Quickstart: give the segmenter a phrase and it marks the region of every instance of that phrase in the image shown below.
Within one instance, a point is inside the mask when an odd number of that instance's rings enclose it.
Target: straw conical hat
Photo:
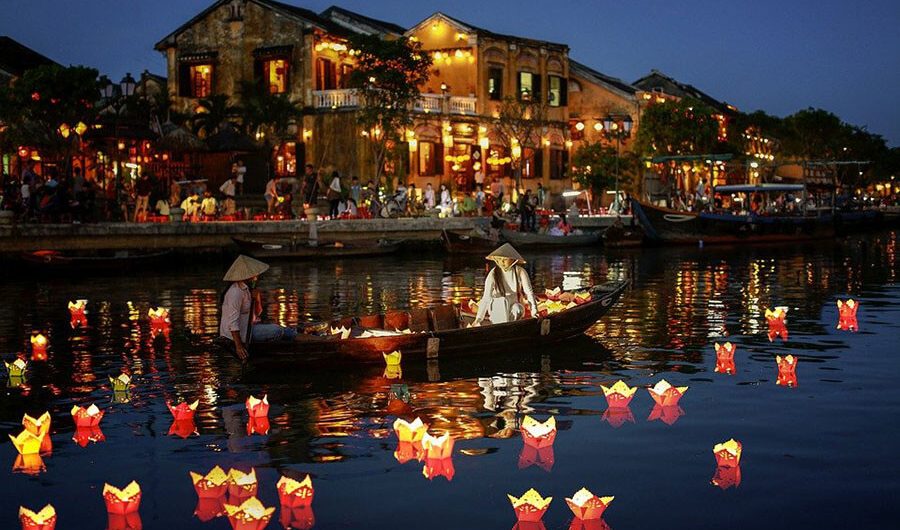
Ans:
[[[224,276],[222,281],[228,281],[233,282],[246,280],[259,275],[268,270],[269,266],[262,262],[253,258],[241,254],[233,263]]]
[[[526,261],[514,248],[511,244],[506,243],[487,256],[486,259],[493,260],[496,258],[509,258],[521,263],[526,263]]]

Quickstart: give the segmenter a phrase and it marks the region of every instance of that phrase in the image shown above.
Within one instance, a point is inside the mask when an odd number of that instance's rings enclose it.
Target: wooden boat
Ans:
[[[114,271],[132,269],[154,265],[161,262],[171,255],[172,249],[160,251],[112,250],[85,253],[50,250],[40,250],[21,254],[21,259],[28,265],[44,271]]]
[[[406,313],[407,325],[413,331],[385,336],[341,338],[337,335],[300,334],[293,342],[254,343],[250,345],[251,358],[288,359],[293,362],[361,364],[384,364],[383,352],[402,351],[402,364],[435,359],[443,359],[469,356],[490,355],[495,351],[517,349],[530,351],[580,336],[612,308],[627,287],[628,282],[613,282],[591,288],[591,300],[543,318],[529,318],[512,322],[474,327],[466,327],[472,320],[472,315],[459,312],[454,306],[446,305],[433,308],[412,310]],[[387,328],[385,321],[395,322],[388,314],[353,319],[345,325],[378,324]]]
[[[632,248],[642,246],[644,235],[639,227],[630,227],[613,225],[607,228],[602,234],[603,245],[608,248]]]
[[[344,244],[337,242],[321,242],[316,246],[309,246],[306,240],[298,241],[276,240],[259,240],[234,237],[232,239],[243,252],[260,259],[310,259],[351,257],[385,255],[396,252],[400,247],[400,242],[380,240],[373,242],[353,242]]]
[[[485,256],[497,248],[501,243],[473,232],[459,232],[444,230],[442,232],[442,242],[445,248],[449,253],[460,254],[477,254]]]
[[[507,230],[503,229],[501,233],[502,238],[517,247],[546,248],[544,249],[578,247],[596,245],[601,237],[598,233],[572,234],[564,236],[556,236],[545,234]]]

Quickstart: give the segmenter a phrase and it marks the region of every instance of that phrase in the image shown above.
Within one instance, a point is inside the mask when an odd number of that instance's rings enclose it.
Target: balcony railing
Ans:
[[[439,94],[421,94],[419,99],[413,104],[413,110],[417,112],[439,114],[443,113],[459,115],[475,115],[477,98],[473,97],[452,96],[446,97],[446,108],[444,108],[445,97]],[[315,109],[330,109],[353,108],[359,106],[359,98],[357,92],[352,89],[313,91]]]

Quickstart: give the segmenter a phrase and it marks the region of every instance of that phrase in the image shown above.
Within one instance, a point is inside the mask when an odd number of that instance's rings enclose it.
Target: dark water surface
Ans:
[[[197,500],[188,471],[206,472],[215,465],[257,470],[260,499],[268,506],[279,505],[275,484],[281,474],[313,477],[315,528],[509,529],[516,520],[505,493],[519,495],[531,487],[555,498],[543,520],[548,529],[568,529],[572,516],[564,501],[584,485],[596,494],[616,496],[603,518],[612,529],[689,528],[889,528],[900,518],[900,295],[896,232],[885,232],[830,244],[572,253],[568,255],[526,254],[537,289],[560,283],[563,271],[584,271],[596,281],[627,278],[634,283],[615,310],[590,330],[590,337],[545,352],[487,351],[478,359],[441,362],[438,367],[403,365],[403,381],[410,390],[408,420],[418,415],[437,432],[449,432],[457,439],[451,479],[424,476],[422,462],[396,460],[391,380],[382,378],[383,367],[348,366],[340,371],[266,365],[244,370],[203,344],[217,329],[218,280],[228,263],[189,263],[180,274],[145,272],[122,277],[0,279],[0,353],[23,352],[32,329],[48,332],[51,344],[48,361],[30,363],[26,384],[1,391],[0,431],[17,435],[23,413],[51,412],[53,450],[40,474],[15,471],[16,450],[7,440],[0,449],[0,528],[18,528],[16,514],[20,503],[37,510],[49,501],[59,512],[58,530],[108,528],[101,492],[104,481],[122,487],[134,478],[144,490],[140,512],[145,529],[230,529],[225,516],[203,523],[195,515]],[[471,297],[484,276],[483,259],[447,259],[439,254],[409,253],[377,260],[274,264],[261,283],[268,317],[286,324]],[[601,387],[619,379],[644,388],[662,379],[688,388],[677,409],[655,414],[648,391],[641,387],[624,415],[609,415]],[[518,427],[525,414],[556,417],[559,429],[550,461],[524,451]],[[710,483],[717,469],[712,446],[733,437],[743,442],[740,485],[725,490]],[[107,412],[100,425],[106,440],[81,447],[73,441],[72,405],[95,403]],[[198,399],[197,436],[168,435],[172,420],[165,401]],[[270,434],[247,436],[244,401],[249,394],[270,396]],[[170,307],[173,326],[169,339],[151,340],[146,314],[150,305]],[[789,340],[768,341],[765,308],[787,305]],[[859,300],[859,333],[837,330],[837,298]],[[714,341],[737,343],[735,376],[715,372]],[[798,356],[797,387],[776,386],[776,355]],[[126,368],[135,375],[129,402],[113,402],[108,378]],[[70,330],[67,301],[88,298],[88,328]],[[281,528],[279,509],[268,528]]]

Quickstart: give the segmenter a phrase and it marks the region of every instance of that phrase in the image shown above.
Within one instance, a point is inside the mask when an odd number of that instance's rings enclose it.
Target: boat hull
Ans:
[[[385,255],[397,252],[401,245],[397,242],[382,242],[366,244],[349,243],[343,246],[334,246],[334,244],[323,244],[314,247],[302,244],[292,244],[288,242],[270,242],[239,238],[232,238],[241,251],[259,259],[320,259],[354,257]]]
[[[488,254],[498,247],[501,244],[488,238],[472,234],[443,230],[442,233],[442,243],[447,252],[454,254],[476,254],[484,256]]]
[[[555,236],[525,232],[521,232],[506,230],[501,230],[501,237],[517,247],[552,248],[567,248],[589,246],[596,245],[600,239],[600,235],[596,233],[583,234],[579,235]]]

